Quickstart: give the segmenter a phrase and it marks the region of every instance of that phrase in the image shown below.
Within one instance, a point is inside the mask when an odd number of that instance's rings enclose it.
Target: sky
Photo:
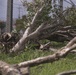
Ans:
[[[20,16],[24,15],[25,13],[26,15],[25,9],[22,5],[21,1],[19,0],[13,0],[13,18],[18,18],[19,12],[19,6],[21,8],[20,11]],[[7,0],[0,0],[0,20],[6,20],[7,12]]]
[[[13,4],[14,4],[13,9],[13,18],[18,18],[19,14],[19,8],[18,10],[19,6],[21,7],[20,12],[20,16],[24,15],[25,14],[26,14],[25,8],[23,7],[21,1],[19,0],[12,0],[14,1]],[[0,0],[0,20],[2,20],[6,21],[7,11],[7,0]],[[65,2],[64,3],[64,8],[66,8],[66,7],[71,5]],[[76,0],[72,0],[75,4],[76,4]],[[29,1],[31,0],[27,0]],[[66,0],[68,1],[70,0]]]

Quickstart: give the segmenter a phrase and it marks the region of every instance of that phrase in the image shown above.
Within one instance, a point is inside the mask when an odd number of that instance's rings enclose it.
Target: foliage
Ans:
[[[50,12],[51,8],[51,1],[49,0],[33,0],[33,2],[27,2],[27,0],[25,4],[27,7],[28,15],[29,21],[31,18],[31,21],[33,17],[38,10],[44,5],[45,5],[45,7],[42,13],[41,15],[40,13],[40,16],[38,20],[40,20],[37,22],[42,21],[44,21],[48,19],[49,17],[48,13],[49,15],[51,11]]]
[[[51,17],[49,15],[51,12],[51,8],[52,8],[51,4],[51,0],[34,0],[30,2],[29,2],[26,0],[21,0],[23,1],[23,5],[27,10],[27,14],[25,15],[26,17],[25,16],[26,21],[25,19],[26,26],[25,24],[26,27],[31,23],[34,16],[41,7],[45,5],[45,6],[42,12],[38,17],[35,24],[36,24],[36,26],[37,28],[40,24],[41,26],[41,22],[42,23],[49,20],[50,21],[51,21]],[[22,27],[17,27],[20,28]],[[22,18],[22,20],[23,20],[23,19]],[[18,24],[18,26],[19,26],[19,25]],[[21,25],[20,24],[20,26],[21,26]]]
[[[27,19],[25,14],[23,17],[22,15],[22,19],[17,19],[16,22],[16,29],[19,33],[20,30],[23,30],[24,31],[26,27],[27,23]]]
[[[48,1],[50,0],[33,0],[33,2],[28,3],[26,0],[25,4],[27,7],[28,14],[22,17],[22,19],[18,19],[16,22],[17,27],[17,31],[20,31],[22,29],[23,31],[26,27],[27,28],[28,21],[30,23],[32,21],[33,17],[38,10],[38,9],[44,5],[45,5],[45,7],[41,14],[39,16],[36,22],[36,26],[37,24],[38,26],[42,23],[49,20],[50,22],[51,16],[48,15],[51,13],[51,4],[49,3],[52,3]],[[68,55],[68,57],[60,60],[53,63],[45,64],[46,65],[41,65],[31,68],[31,75],[54,75],[62,71],[75,69],[76,67],[75,62],[76,64],[76,56],[74,55]],[[14,56],[14,57],[8,54],[9,55],[4,54],[0,54],[0,60],[3,60],[9,63],[17,63],[28,60],[34,59],[38,57],[45,56],[51,54],[52,54],[52,52],[44,51],[44,52],[33,48],[34,44],[32,44],[30,48],[30,46],[27,48],[26,48],[24,53],[21,53],[16,56]],[[76,15],[75,13],[76,11],[72,10],[72,12],[71,10],[69,14],[69,11],[66,17],[65,16],[66,20],[70,23],[66,23],[70,25],[72,24],[75,24],[75,16],[72,15],[74,14]],[[57,47],[58,45],[58,43],[57,42],[53,42],[53,45],[54,43]],[[44,43],[48,42],[48,40],[44,40],[44,41],[41,42]],[[59,47],[62,45],[60,42]]]
[[[66,57],[68,58],[62,59],[53,63],[51,63],[47,64],[49,63],[41,65],[31,68],[31,75],[55,75],[60,72],[71,70],[76,69],[75,67],[76,65],[75,66],[76,61],[74,61],[74,57],[71,58],[73,59]],[[74,54],[74,56],[75,56],[75,55]],[[75,62],[72,62],[73,61]]]
[[[29,17],[32,19],[32,18],[37,11],[44,5],[47,6],[48,4],[48,7],[45,7],[44,13],[45,11],[45,13],[49,11],[51,7],[51,0],[34,0],[31,2],[26,1],[28,0],[23,0],[23,3],[24,5],[27,9]],[[48,11],[46,11],[47,8]]]
[[[5,26],[5,22],[1,21],[0,22],[0,27],[2,30]]]
[[[65,14],[65,17],[68,23],[66,24],[71,25],[76,25],[76,8],[72,7],[71,8],[67,8],[65,12],[66,16]]]
[[[64,26],[67,25],[65,26],[70,25],[75,25],[76,23],[75,18],[76,20],[76,9],[74,7],[68,8],[64,11],[62,12],[60,12],[59,8],[52,9],[52,7],[51,0],[33,0],[29,2],[27,1],[29,0],[20,0],[23,2],[23,6],[27,9],[27,13],[24,18],[25,19],[21,18],[23,19],[18,19],[16,23],[17,24],[17,28],[18,32],[21,28],[27,28],[27,27],[31,22],[34,16],[41,7],[45,5],[45,7],[42,12],[39,16],[35,24],[36,24],[36,28],[37,27],[40,25],[42,25],[40,24],[46,21],[48,21],[52,22],[53,20],[57,20],[54,22],[62,22],[60,21],[59,20],[59,19],[63,21],[63,24]]]

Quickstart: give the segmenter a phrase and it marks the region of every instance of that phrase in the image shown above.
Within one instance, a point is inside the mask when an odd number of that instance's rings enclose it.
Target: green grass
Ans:
[[[64,59],[57,61],[53,63],[46,64],[42,65],[32,68],[31,69],[31,75],[55,75],[60,72],[71,70],[76,69],[76,64],[75,66],[76,62],[76,61],[73,61],[73,63],[70,59],[66,58],[67,59]],[[36,73],[35,74],[35,72],[36,72]]]
[[[50,63],[42,64],[38,66],[32,67],[30,70],[31,75],[55,75],[60,72],[71,70],[72,70],[76,69],[76,55],[74,54],[69,54],[66,58],[62,58],[61,60],[53,62],[54,63]],[[1,52],[0,56],[0,60],[6,61],[7,62],[11,64],[19,63],[20,62],[29,60],[34,59],[41,56],[45,56],[53,53],[46,51],[42,52],[44,51],[34,50],[26,49],[28,50],[24,50],[26,51],[18,55],[13,57],[13,56],[8,55],[10,54],[5,55],[7,54],[2,54]]]

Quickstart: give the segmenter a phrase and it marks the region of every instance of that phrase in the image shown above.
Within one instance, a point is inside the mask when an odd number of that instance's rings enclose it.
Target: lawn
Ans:
[[[56,61],[52,63],[48,63],[39,65],[40,66],[31,67],[30,70],[31,75],[55,75],[60,72],[65,71],[72,70],[76,69],[76,54],[70,54],[72,53],[68,54],[69,55],[65,58],[63,58],[58,61]],[[53,53],[50,51],[43,51],[30,49],[26,49],[28,50],[24,50],[26,51],[22,53],[15,56],[12,56],[8,54],[2,54],[1,52],[0,56],[0,60],[6,61],[7,62],[11,64],[19,63],[20,62],[29,60],[34,59],[38,57],[45,56]]]

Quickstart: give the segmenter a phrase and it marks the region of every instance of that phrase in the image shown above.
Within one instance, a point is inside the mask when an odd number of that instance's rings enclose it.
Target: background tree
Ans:
[[[4,31],[4,29],[6,25],[5,22],[1,21],[0,22],[0,23],[1,35]]]
[[[27,24],[27,19],[25,14],[24,16],[23,14],[22,19],[17,19],[16,22],[16,28],[17,32],[20,32],[21,29],[24,33],[25,28],[26,30]]]
[[[65,15],[64,15],[67,21],[67,25],[69,25],[74,26],[72,25],[76,26],[76,20],[75,22],[76,16],[76,8],[74,7],[69,7],[71,8],[67,8],[65,12]]]

